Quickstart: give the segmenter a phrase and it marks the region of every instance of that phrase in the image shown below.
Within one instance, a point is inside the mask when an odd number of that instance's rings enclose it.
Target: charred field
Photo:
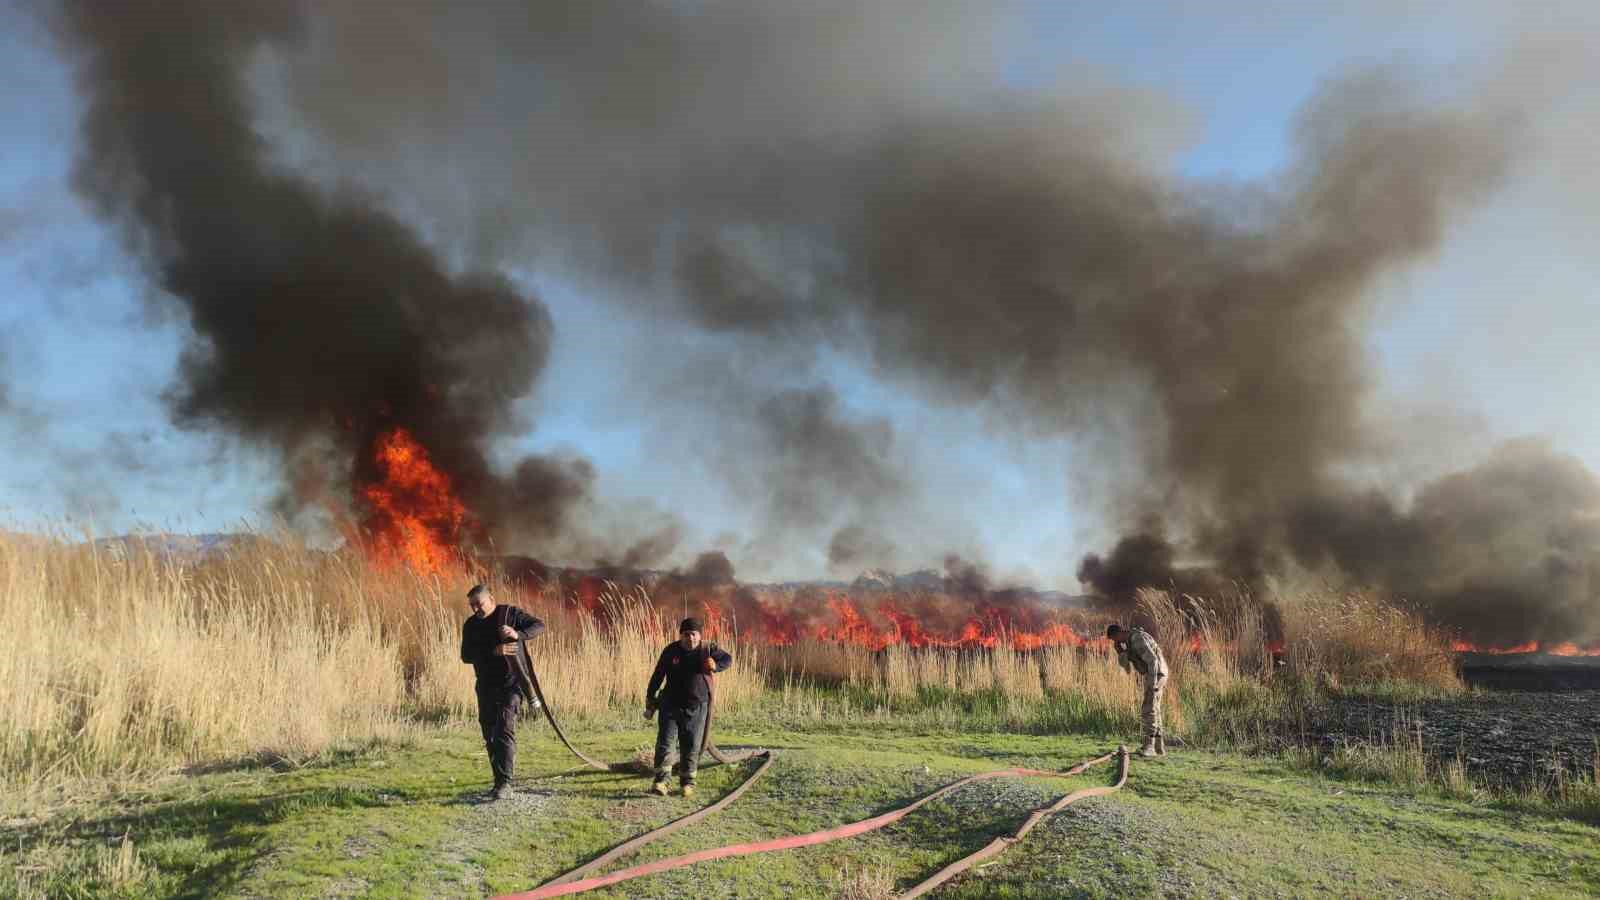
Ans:
[[[1462,678],[1469,690],[1457,696],[1404,700],[1367,696],[1336,698],[1314,713],[1304,727],[1314,745],[1325,752],[1354,744],[1419,749],[1434,766],[1457,766],[1465,775],[1487,782],[1527,789],[1575,778],[1592,777],[1600,767],[1600,658],[1589,656],[1463,653],[1460,658]]]
[[[1538,653],[1514,654],[1492,654],[1464,652],[1459,658],[1463,680],[1470,686],[1488,690],[1509,692],[1524,691],[1540,693],[1549,692],[1600,691],[1600,656],[1588,655],[1561,656]]]

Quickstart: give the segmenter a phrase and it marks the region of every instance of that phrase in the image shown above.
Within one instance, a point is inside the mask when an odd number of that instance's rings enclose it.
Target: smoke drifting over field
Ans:
[[[205,22],[202,4],[66,4],[61,19],[88,101],[79,181],[99,210],[120,221],[196,328],[171,405],[181,423],[224,427],[282,448],[289,464],[360,471],[374,437],[396,424],[411,430],[458,486],[469,510],[499,534],[559,545],[593,478],[585,462],[530,457],[507,476],[488,464],[489,442],[522,429],[511,402],[534,389],[554,339],[540,302],[493,273],[502,264],[561,273],[750,351],[792,358],[824,346],[940,404],[993,408],[1021,434],[1078,435],[1119,450],[1117,462],[1078,477],[1104,481],[1105,516],[1128,537],[1080,567],[1086,583],[1115,598],[1146,582],[1204,589],[1309,571],[1402,592],[1477,637],[1579,639],[1600,638],[1596,479],[1575,460],[1534,444],[1511,445],[1478,467],[1423,486],[1410,501],[1349,473],[1378,463],[1389,442],[1367,417],[1373,381],[1362,345],[1379,277],[1436,252],[1452,224],[1494,192],[1521,157],[1529,99],[1514,65],[1497,61],[1445,91],[1398,68],[1355,72],[1330,83],[1298,114],[1289,166],[1264,184],[1207,186],[1171,177],[1165,154],[1184,117],[1168,100],[1081,74],[1028,90],[1002,88],[1007,10],[987,3],[644,4],[611,0],[533,3],[240,5],[224,21]],[[948,548],[915,521],[921,496],[959,497],[959,486],[923,483],[890,422],[847,413],[833,389],[751,370],[742,401],[694,408],[693,426],[730,436],[718,465],[764,523],[747,548],[759,557],[801,544],[839,568],[936,558]],[[676,530],[669,527],[606,558],[645,564],[673,553]],[[451,237],[434,249],[406,221]],[[441,251],[488,273],[458,276]],[[293,139],[264,140],[261,121],[290,130]]]

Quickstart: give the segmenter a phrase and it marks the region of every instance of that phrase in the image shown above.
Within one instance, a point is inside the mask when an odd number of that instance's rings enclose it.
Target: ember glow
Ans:
[[[1567,657],[1592,656],[1600,656],[1600,643],[1581,646],[1573,642],[1545,643],[1530,641],[1518,644],[1497,646],[1478,644],[1462,640],[1455,640],[1452,645],[1452,649],[1459,652],[1493,655],[1538,654]]]
[[[453,490],[450,478],[434,466],[426,449],[405,428],[395,428],[380,435],[373,445],[373,458],[379,479],[358,489],[366,511],[363,521],[374,555],[383,562],[407,566],[417,572],[441,572],[454,565],[459,557],[459,546],[474,521]]]

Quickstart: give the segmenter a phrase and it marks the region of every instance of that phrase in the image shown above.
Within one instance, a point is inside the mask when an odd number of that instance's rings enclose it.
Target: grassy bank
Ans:
[[[645,798],[638,778],[580,771],[546,733],[527,743],[518,798],[493,807],[476,802],[486,779],[480,746],[467,728],[449,727],[417,731],[409,744],[329,757],[307,766],[229,770],[161,781],[9,826],[0,894],[31,896],[470,896],[526,888],[725,792],[741,772],[708,769],[697,800]],[[942,891],[941,896],[1355,895],[1360,896],[1585,896],[1600,890],[1600,829],[1533,809],[1514,809],[1300,769],[1287,761],[1188,750],[1159,761],[1135,760],[1124,792],[1074,806],[999,859]],[[1007,764],[1061,769],[1110,745],[1101,738],[941,733],[882,725],[821,732],[782,728],[724,733],[724,743],[775,746],[781,755],[768,779],[715,819],[646,851],[643,859],[835,825],[881,812],[960,775]],[[1074,779],[1031,779],[974,785],[882,832],[858,839],[759,858],[715,862],[631,883],[595,896],[885,897],[1018,825],[1029,810],[1075,787],[1104,783],[1103,769]],[[645,727],[582,733],[583,743],[606,758],[624,758],[650,740]]]

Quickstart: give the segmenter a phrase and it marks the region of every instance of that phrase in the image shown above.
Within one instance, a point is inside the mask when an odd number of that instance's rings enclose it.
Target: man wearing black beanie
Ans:
[[[658,735],[655,749],[653,793],[664,796],[668,793],[669,757],[675,743],[679,750],[681,792],[684,797],[692,797],[698,759],[704,734],[711,693],[710,681],[714,673],[728,669],[734,660],[725,650],[702,643],[702,623],[693,617],[684,619],[680,626],[680,639],[668,645],[661,654],[647,687],[645,715],[647,719],[659,710]]]

